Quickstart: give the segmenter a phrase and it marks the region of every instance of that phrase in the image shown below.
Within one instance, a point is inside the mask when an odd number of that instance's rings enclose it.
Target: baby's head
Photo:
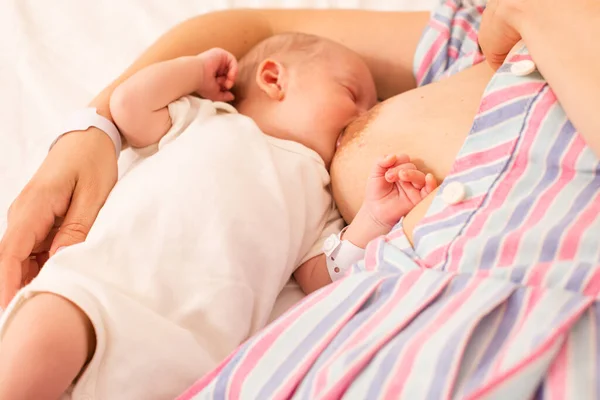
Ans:
[[[289,33],[274,36],[261,42],[240,60],[238,77],[234,88],[235,104],[239,112],[252,118],[266,134],[279,138],[297,141],[316,151],[329,166],[333,156],[338,136],[349,123],[376,103],[376,91],[374,81],[366,64],[358,55],[345,47],[330,40],[307,34]]]

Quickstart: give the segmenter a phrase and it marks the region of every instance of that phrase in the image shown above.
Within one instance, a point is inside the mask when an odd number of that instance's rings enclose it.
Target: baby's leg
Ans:
[[[47,293],[41,293],[26,301],[9,321],[0,346],[0,399],[58,399],[71,384],[93,353],[95,345],[94,330],[88,317],[74,304],[62,297]]]

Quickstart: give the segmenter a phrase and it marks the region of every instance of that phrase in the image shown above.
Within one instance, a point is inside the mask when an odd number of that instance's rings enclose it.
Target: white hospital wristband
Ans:
[[[91,127],[95,127],[107,134],[113,143],[115,148],[117,159],[119,156],[121,151],[122,145],[120,133],[114,123],[108,119],[98,114],[95,108],[90,107],[79,110],[70,115],[65,122],[59,135],[51,144],[50,149],[54,146],[59,139],[66,134],[75,131],[85,131]]]
[[[347,228],[346,226],[339,234],[332,234],[324,242],[322,249],[326,257],[327,268],[330,276],[333,282],[346,276],[352,265],[364,258],[365,250],[355,245],[347,240],[341,240],[341,237]]]

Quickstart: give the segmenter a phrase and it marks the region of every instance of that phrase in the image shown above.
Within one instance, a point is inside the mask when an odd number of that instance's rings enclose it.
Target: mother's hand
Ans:
[[[489,0],[486,6],[481,23],[479,33],[479,43],[488,62],[492,68],[497,69],[502,65],[508,54],[514,46],[521,40],[520,27],[520,19],[524,7],[529,5],[532,0]]]
[[[54,146],[34,176],[9,208],[7,229],[0,243],[0,306],[5,308],[19,289],[35,277],[45,262],[57,249],[84,241],[99,211],[117,180],[117,165],[114,146],[108,136],[96,128],[91,128],[84,132],[73,132],[62,137]]]

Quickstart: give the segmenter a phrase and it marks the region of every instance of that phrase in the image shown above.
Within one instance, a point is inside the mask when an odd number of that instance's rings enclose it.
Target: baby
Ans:
[[[213,368],[248,337],[266,324],[276,298],[292,274],[307,294],[342,276],[350,261],[356,261],[368,241],[386,232],[437,185],[434,178],[417,170],[407,156],[387,156],[377,162],[367,185],[365,201],[355,220],[345,229],[330,194],[328,169],[340,134],[347,124],[376,103],[375,85],[366,65],[355,53],[334,42],[303,34],[284,34],[267,39],[249,52],[238,64],[234,57],[222,49],[213,49],[196,56],[184,57],[152,65],[138,72],[116,89],[111,100],[111,114],[124,137],[145,156],[117,183],[84,243],[67,248],[50,259],[34,281],[18,293],[0,320],[0,399],[55,399],[62,395],[75,399],[163,399],[175,397],[200,375]]]

